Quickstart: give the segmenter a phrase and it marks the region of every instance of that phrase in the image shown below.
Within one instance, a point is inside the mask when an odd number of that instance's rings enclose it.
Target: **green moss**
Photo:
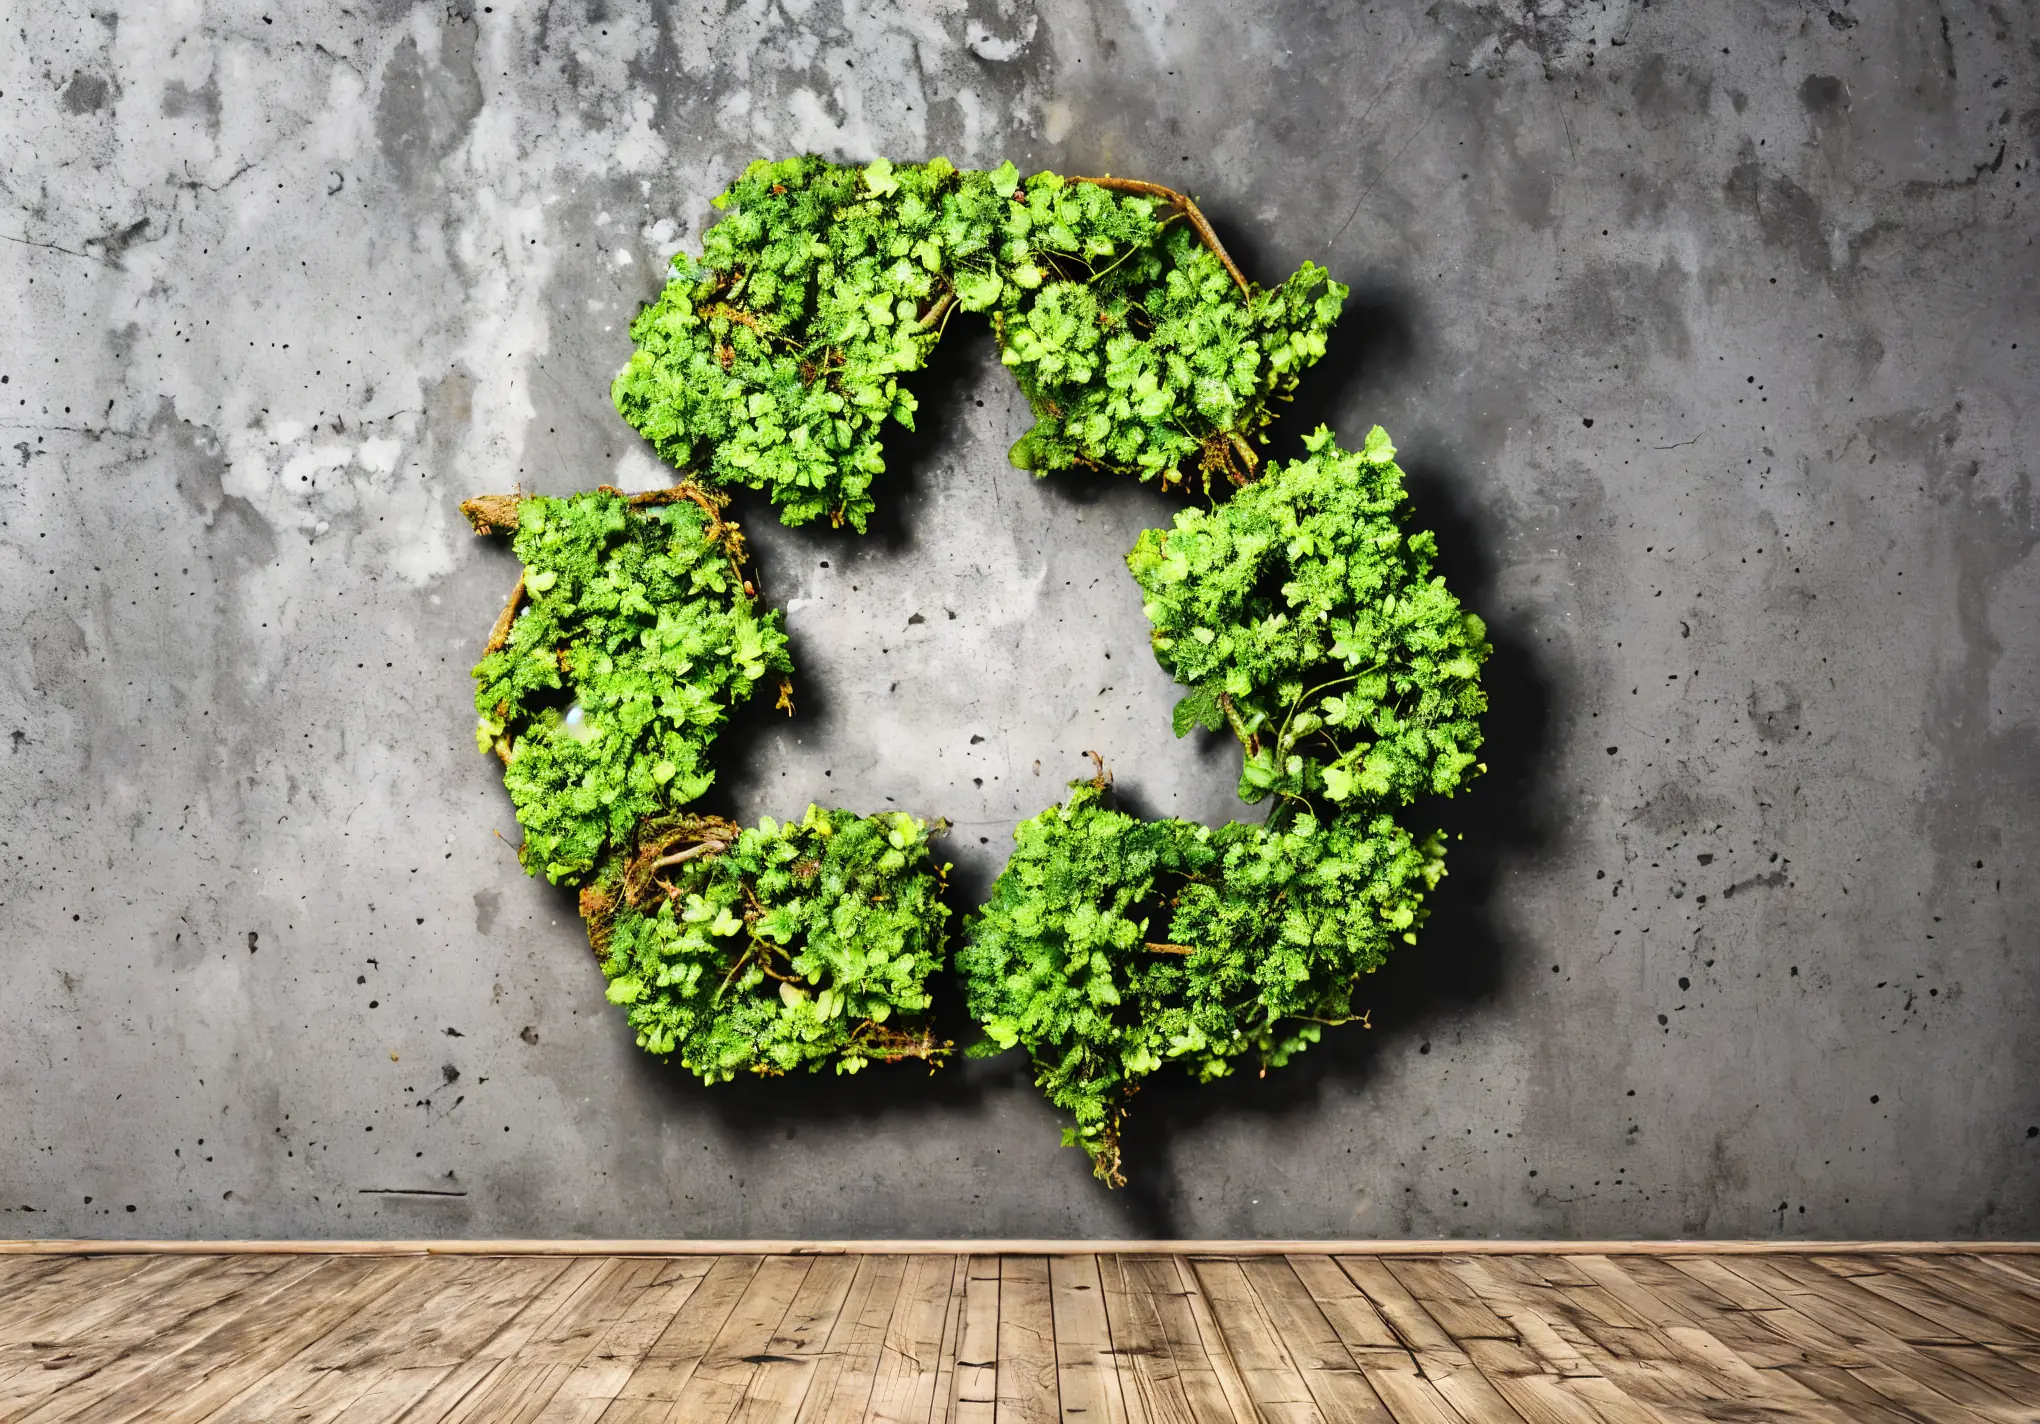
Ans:
[[[566,885],[580,884],[609,850],[629,845],[641,818],[686,805],[707,791],[715,776],[707,754],[732,707],[766,680],[792,671],[778,610],[760,611],[742,578],[740,536],[707,496],[638,508],[612,490],[557,499],[536,497],[518,502],[515,542],[525,600],[502,642],[475,667],[478,745],[497,750],[525,839],[519,855],[527,871]]]
[[[689,821],[651,831],[627,867],[617,865],[583,901],[614,1003],[626,1006],[641,1048],[676,1059],[707,1083],[726,1081],[740,1072],[775,1074],[832,1063],[838,1072],[856,1072],[870,1062],[915,1057],[939,1062],[948,1049],[927,1028],[928,981],[942,964],[948,911],[941,902],[944,871],[931,860],[928,824],[900,812],[865,817],[811,806],[800,822],[764,821],[725,840],[736,828]]]
[[[1387,814],[1297,818],[1284,830],[1234,822],[1215,829],[1179,820],[1143,821],[1107,806],[1101,780],[1073,783],[1068,800],[1017,827],[1014,853],[956,956],[970,1008],[987,1035],[974,1053],[1024,1046],[1033,1060],[1038,1086],[1075,1120],[1064,1141],[1085,1148],[1100,1179],[1118,1184],[1120,1121],[1143,1078],[1174,1062],[1205,1081],[1229,1074],[1240,1059],[1262,1069],[1279,1067],[1318,1038],[1323,1026],[1351,1020],[1358,977],[1380,966],[1395,943],[1413,939],[1425,894],[1445,872],[1438,838],[1417,842]]]
[[[1103,776],[1017,829],[1015,851],[957,957],[988,1050],[1025,1046],[1048,1097],[1075,1120],[1065,1139],[1087,1150],[1101,1179],[1119,1181],[1119,1124],[1142,1078],[1174,1061],[1208,1082],[1246,1058],[1263,1070],[1280,1067],[1332,1025],[1354,1018],[1357,985],[1398,943],[1414,943],[1426,894],[1445,872],[1441,838],[1414,838],[1393,812],[1424,794],[1451,794],[1476,767],[1486,631],[1432,572],[1433,536],[1406,530],[1407,502],[1391,444],[1377,427],[1359,453],[1342,452],[1324,429],[1307,438],[1308,458],[1271,468],[1214,509],[1181,512],[1170,530],[1145,530],[1127,561],[1145,596],[1157,660],[1192,691],[1175,712],[1179,736],[1195,725],[1231,729],[1243,748],[1242,799],[1282,798],[1266,825],[1141,821],[1103,805]]]
[[[1015,851],[955,959],[986,1052],[1021,1046],[1101,1178],[1119,1182],[1119,1125],[1139,1084],[1171,1062],[1207,1082],[1245,1065],[1275,1069],[1357,1011],[1362,979],[1414,938],[1444,868],[1441,838],[1410,833],[1398,813],[1478,772],[1485,629],[1435,574],[1433,536],[1413,530],[1393,446],[1378,428],[1352,453],[1320,428],[1302,459],[1263,469],[1253,447],[1304,369],[1319,358],[1348,291],[1311,263],[1271,290],[1245,280],[1188,200],[1146,184],[924,164],[836,165],[812,156],[753,164],[716,203],[726,213],[631,327],[637,350],[611,390],[618,409],[669,461],[705,481],[764,490],[790,525],[821,518],[866,528],[889,420],[911,428],[917,407],[902,379],[925,365],[955,310],[984,313],[1036,417],[1011,459],[1039,473],[1085,465],[1234,493],[1142,536],[1129,556],[1161,663],[1187,690],[1173,724],[1229,729],[1242,746],[1241,798],[1276,802],[1265,824],[1144,821],[1109,806],[1104,774],[1017,828]],[[476,668],[482,742],[503,755],[530,870],[575,885],[610,987],[645,1047],[707,1080],[946,1054],[925,1019],[949,916],[923,821],[812,808],[800,822],[740,827],[682,811],[714,779],[707,753],[730,708],[790,665],[777,613],[760,613],[741,571],[742,543],[714,497],[687,485],[651,509],[606,491],[567,500],[471,501],[478,528],[515,525],[529,603]]]
[[[1242,295],[1217,259],[1162,201],[1044,172],[1021,181],[1015,167],[960,171],[941,158],[925,164],[836,165],[812,156],[753,164],[716,202],[729,215],[707,230],[700,258],[676,257],[669,286],[631,325],[636,351],[611,390],[618,411],[672,463],[705,479],[767,490],[789,525],[824,517],[864,530],[884,461],[881,431],[888,418],[912,429],[917,405],[900,378],[924,367],[954,309],[986,313],[1038,421],[1013,449],[1015,464],[1041,472],[1088,464],[1175,482],[1189,463],[1243,477],[1256,461],[1248,445],[1302,369],[1318,357],[1347,291],[1310,264],[1279,288]]]
[[[1194,467],[1207,491],[1214,471],[1244,480],[1257,460],[1248,444],[1273,417],[1269,402],[1291,393],[1301,372],[1325,352],[1325,338],[1349,291],[1310,263],[1278,288],[1242,293],[1216,256],[1187,227],[1175,226],[1094,275],[1048,282],[1000,312],[995,322],[1005,364],[1014,370],[1038,420],[1014,448],[1014,463],[1038,473],[1091,465],[1177,484]]]
[[[1156,658],[1190,693],[1176,707],[1175,730],[1231,728],[1246,750],[1239,795],[1250,803],[1272,795],[1336,807],[1406,803],[1424,794],[1450,794],[1474,768],[1486,702],[1478,677],[1490,650],[1481,618],[1465,610],[1432,568],[1437,549],[1431,532],[1406,530],[1407,501],[1392,444],[1377,426],[1360,452],[1342,451],[1323,427],[1306,439],[1307,458],[1275,467],[1214,510],[1184,510],[1169,530],[1144,530],[1127,561],[1144,595]]]

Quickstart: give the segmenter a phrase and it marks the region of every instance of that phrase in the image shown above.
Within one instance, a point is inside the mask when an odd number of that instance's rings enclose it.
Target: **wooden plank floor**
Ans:
[[[1987,1253],[1687,1253],[1657,1254],[1065,1254],[402,1255],[0,1255],[0,1422],[118,1424],[131,1420],[271,1424],[599,1421],[977,1424],[1202,1424],[1327,1421],[1412,1424],[1685,1424],[1689,1422],[2040,1421],[2040,1255]]]

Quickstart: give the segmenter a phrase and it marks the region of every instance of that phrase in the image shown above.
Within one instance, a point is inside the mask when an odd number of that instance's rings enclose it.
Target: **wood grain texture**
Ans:
[[[67,1386],[114,1367],[132,1349],[159,1341],[179,1324],[254,1286],[289,1263],[284,1259],[246,1257],[234,1261],[188,1258],[186,1270],[131,1275],[74,1299],[73,1309],[47,1309],[40,1321],[0,1328],[0,1418],[10,1418]]]
[[[856,1263],[852,1258],[834,1257],[813,1261],[777,1330],[767,1342],[755,1376],[731,1418],[741,1424],[777,1424],[797,1416],[814,1381],[817,1363],[842,1312],[855,1277]]]
[[[1261,1312],[1289,1355],[1319,1413],[1328,1420],[1364,1421],[1368,1424],[1392,1424],[1393,1417],[1287,1258],[1255,1257],[1238,1261],[1237,1268],[1251,1289]]]
[[[929,1417],[930,1424],[945,1424],[950,1417],[955,1393],[955,1376],[963,1319],[963,1311],[971,1259],[962,1255],[953,1259],[951,1296],[946,1309],[943,1335]]]
[[[995,1419],[998,1424],[1054,1424],[1060,1417],[1052,1304],[1047,1259],[1039,1256],[1007,1257],[1001,1263]]]
[[[956,1258],[922,1257],[908,1261],[895,1308],[886,1332],[866,1419],[875,1424],[926,1424],[932,1413],[950,1297],[957,1285]]]
[[[849,1292],[797,1418],[800,1424],[831,1424],[837,1420],[864,1420],[880,1367],[888,1330],[905,1281],[910,1258],[890,1255],[861,1257]]]
[[[788,1314],[813,1262],[799,1257],[768,1257],[759,1266],[699,1364],[675,1411],[668,1416],[673,1424],[722,1424],[731,1418],[772,1352],[768,1348]]]
[[[966,1259],[951,1395],[946,1416],[950,1424],[987,1424],[994,1418],[997,1401],[998,1331],[1001,1263],[996,1256],[973,1256]]]
[[[1129,1415],[1107,1319],[1102,1278],[1096,1256],[1053,1257],[1048,1260],[1055,1355],[1061,1410],[1065,1415],[1084,1414],[1086,1424],[1129,1424]]]
[[[1337,1262],[1394,1331],[1439,1396],[1471,1424],[1518,1424],[1521,1418],[1458,1341],[1454,1340],[1407,1290],[1380,1259],[1342,1256]]]
[[[197,1424],[768,1424],[1316,1424],[1680,1424],[1753,1419],[1810,1424],[2040,1420],[2040,1269],[2016,1252],[1700,1252],[1684,1246],[1670,1253],[1321,1252],[787,1253],[562,1255],[194,1253],[0,1258],[0,1424],[160,1420]]]
[[[1248,1281],[1238,1259],[1203,1259],[1194,1263],[1191,1274],[1211,1312],[1219,1336],[1238,1373],[1254,1416],[1273,1424],[1318,1424],[1326,1417],[1318,1407],[1288,1346]]]

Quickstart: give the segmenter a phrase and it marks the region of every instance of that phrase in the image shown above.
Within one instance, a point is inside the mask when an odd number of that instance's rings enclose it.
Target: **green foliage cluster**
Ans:
[[[520,857],[527,870],[562,884],[580,884],[610,849],[629,845],[641,818],[685,805],[707,791],[715,776],[707,754],[730,709],[769,676],[792,670],[778,610],[760,610],[741,573],[742,539],[706,494],[638,508],[612,489],[559,498],[533,497],[516,502],[514,549],[523,567],[521,609],[475,669],[478,745],[503,757],[506,783],[525,835]]]
[[[1206,1082],[1228,1074],[1243,1056],[1265,1068],[1282,1066],[1330,1025],[1351,1021],[1357,977],[1379,966],[1397,937],[1413,942],[1424,895],[1443,873],[1442,846],[1436,836],[1417,843],[1390,816],[1298,817],[1284,830],[1234,822],[1218,829],[1179,820],[1144,821],[1107,806],[1102,778],[1072,784],[1069,798],[1016,828],[1016,849],[956,957],[971,1012],[987,1034],[977,1053],[1026,1045],[1046,1095],[1075,1120],[1063,1140],[1086,1149],[1101,1180],[1119,1184],[1119,1131],[1127,1100],[1144,1077],[1175,1061]]]
[[[1407,532],[1403,480],[1386,433],[1375,427],[1361,452],[1342,452],[1324,428],[1306,439],[1306,458],[1271,468],[1214,509],[1180,512],[1171,530],[1144,530],[1127,560],[1143,592],[1157,660],[1191,690],[1174,714],[1179,737],[1197,725],[1231,729],[1243,747],[1242,800],[1280,798],[1266,823],[1209,827],[1177,820],[1142,821],[1103,805],[1104,779],[1076,784],[1068,801],[1017,828],[1015,852],[957,958],[988,1051],[1025,1045],[1047,1096],[1075,1119],[1064,1140],[1085,1148],[1102,1180],[1119,1182],[1119,1123],[1142,1078],[1174,1060],[1208,1082],[1246,1056],[1266,1072],[1317,1040],[1323,1026],[1350,1021],[1357,982],[1423,922],[1423,899],[1445,872],[1441,837],[1414,838],[1392,812],[1422,794],[1451,794],[1476,766],[1486,631],[1431,572],[1436,547],[1430,532]]]
[[[1303,370],[1320,357],[1348,290],[1310,262],[1272,291],[1253,286],[1243,295],[1213,251],[1189,227],[1173,226],[1094,275],[1051,282],[994,318],[1004,364],[1013,370],[1038,420],[1011,451],[1014,465],[1041,473],[1083,465],[1130,472],[1171,485],[1185,478],[1184,466],[1194,461],[1207,491],[1213,472],[1243,481],[1259,461],[1249,442],[1274,418],[1269,403],[1292,392]]]
[[[1409,832],[1397,813],[1423,795],[1450,795],[1478,767],[1485,629],[1436,575],[1433,535],[1412,529],[1394,447],[1378,427],[1354,453],[1318,429],[1301,459],[1263,469],[1253,447],[1304,369],[1321,356],[1347,290],[1310,263],[1273,290],[1246,281],[1188,198],[1145,183],[924,164],[835,165],[811,156],[753,164],[716,202],[725,214],[631,327],[636,352],[611,389],[617,408],[668,460],[704,481],[765,490],[789,525],[821,518],[866,528],[888,419],[911,429],[917,405],[901,379],[925,365],[955,310],[984,314],[1036,417],[1011,459],[1036,473],[1087,465],[1234,493],[1142,535],[1129,555],[1161,664],[1187,689],[1173,726],[1229,729],[1242,746],[1241,799],[1275,802],[1263,824],[1145,821],[1110,806],[1105,772],[1017,828],[1015,850],[954,961],[988,1053],[1021,1046],[1101,1178],[1118,1184],[1121,1119],[1142,1081],[1173,1062],[1203,1081],[1281,1065],[1355,1012],[1360,979],[1415,936],[1444,867],[1442,837]],[[641,1044],[707,1080],[947,1055],[928,1025],[930,978],[944,962],[947,912],[924,821],[811,807],[801,821],[740,827],[684,810],[714,779],[707,752],[729,709],[790,664],[778,612],[760,612],[720,496],[685,483],[657,496],[469,501],[478,529],[514,528],[524,580],[476,672],[480,743],[503,757],[530,872],[579,887],[591,942]]]
[[[498,754],[525,835],[520,855],[528,871],[581,889],[581,908],[616,1002],[627,1006],[642,1047],[674,1057],[708,1082],[832,1063],[851,1073],[873,1060],[940,1059],[947,1050],[924,1025],[929,977],[942,963],[947,911],[924,823],[898,812],[869,817],[811,807],[802,821],[748,828],[681,812],[713,783],[708,751],[732,708],[768,677],[792,670],[778,610],[758,610],[738,527],[722,518],[719,497],[686,485],[629,499],[610,488],[564,498],[490,498],[466,506],[478,529],[513,528],[523,576],[476,671],[479,745]]]
[[[1014,463],[1041,472],[1088,464],[1174,482],[1187,461],[1241,478],[1258,462],[1248,443],[1270,419],[1268,407],[1318,355],[1347,291],[1310,263],[1276,290],[1239,292],[1217,254],[1179,221],[1195,210],[1152,193],[1041,172],[1022,181],[1015,166],[960,171],[941,158],[924,164],[837,165],[809,156],[754,163],[715,203],[728,214],[705,233],[701,257],[676,256],[669,286],[631,325],[636,350],[611,390],[618,411],[677,467],[768,492],[789,525],[824,517],[863,530],[875,505],[870,488],[885,467],[880,430],[888,417],[911,430],[917,403],[899,379],[924,366],[954,309],[989,314],[1003,354],[1033,406],[1038,422],[1014,447]]]
[[[776,1074],[833,1063],[839,1073],[911,1056],[938,1062],[948,1049],[927,1029],[928,981],[943,963],[947,909],[942,903],[944,867],[931,860],[928,824],[901,812],[869,816],[811,806],[799,822],[762,821],[748,830],[692,818],[652,824],[630,863],[618,864],[582,899],[613,1003],[626,1006],[640,1046],[660,1056],[672,1055],[707,1083],[725,1082],[740,1072]]]
[[[1437,547],[1431,531],[1406,531],[1406,499],[1393,445],[1378,425],[1357,453],[1340,450],[1325,427],[1306,437],[1307,458],[1277,466],[1216,509],[1180,511],[1170,530],[1144,530],[1127,561],[1143,593],[1157,660],[1192,692],[1175,709],[1177,736],[1195,725],[1232,730],[1246,750],[1239,793],[1250,804],[1270,795],[1343,807],[1451,794],[1475,763],[1486,700],[1478,676],[1489,651],[1482,619],[1466,610],[1432,569]]]

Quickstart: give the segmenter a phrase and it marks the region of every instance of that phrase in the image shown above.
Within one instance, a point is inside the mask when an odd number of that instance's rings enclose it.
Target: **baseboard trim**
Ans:
[[[1073,1240],[1039,1239],[858,1240],[668,1240],[644,1239],[493,1240],[0,1240],[0,1255],[232,1255],[265,1254],[381,1256],[655,1256],[893,1254],[914,1255],[1070,1255],[1104,1253],[1254,1256],[1290,1254],[1380,1256],[1539,1255],[1747,1255],[1996,1254],[2040,1255],[2040,1241],[1768,1240],[1527,1240],[1459,1239],[1385,1240]]]

